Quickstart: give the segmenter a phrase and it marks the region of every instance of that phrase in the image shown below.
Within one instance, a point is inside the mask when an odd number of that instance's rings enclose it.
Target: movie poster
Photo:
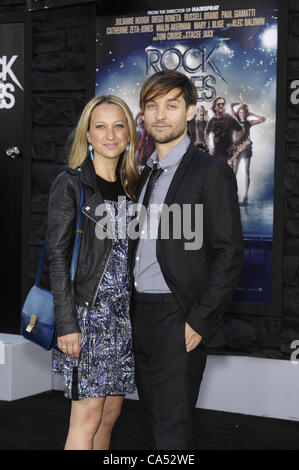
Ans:
[[[105,16],[97,18],[96,94],[114,94],[124,99],[131,109],[136,120],[136,127],[139,139],[138,162],[143,166],[153,150],[152,138],[146,134],[138,105],[139,93],[143,82],[149,75],[161,70],[170,69],[185,73],[194,83],[198,91],[198,102],[196,116],[189,126],[189,135],[194,144],[214,155],[225,158],[237,176],[240,208],[245,248],[245,261],[242,275],[233,300],[237,302],[268,304],[272,301],[272,267],[275,147],[277,72],[278,1],[252,0],[247,8],[233,6],[239,2],[225,1],[215,5],[185,7],[173,9],[146,11],[123,16]]]

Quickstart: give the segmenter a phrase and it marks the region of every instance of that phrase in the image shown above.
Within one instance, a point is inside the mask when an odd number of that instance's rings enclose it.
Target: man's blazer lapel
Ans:
[[[190,144],[179,165],[174,175],[167,192],[164,203],[167,207],[171,204],[174,199],[177,190],[184,176],[185,172],[187,168],[191,162],[193,154],[196,149],[196,147],[192,144]]]
[[[148,177],[151,170],[151,169],[152,168],[147,165],[146,164],[141,173],[140,178],[138,190],[136,194],[136,203],[137,203],[145,183]]]
[[[190,165],[194,151],[196,150],[196,147],[191,143],[188,148],[181,161],[175,173],[171,182],[164,201],[165,206],[163,208],[161,214],[158,231],[158,236],[156,244],[156,253],[160,264],[161,262],[160,256],[161,252],[161,220],[163,217],[163,211],[167,210],[167,209],[172,203],[175,197],[175,195],[183,179],[188,166]]]
[[[147,165],[146,164],[142,171],[140,177],[139,186],[136,194],[135,203],[138,203],[139,198],[145,183],[148,177],[151,170],[151,169],[152,168]],[[137,239],[129,239],[128,251],[129,263],[131,267],[132,270],[134,266],[134,257],[138,241],[138,237]]]

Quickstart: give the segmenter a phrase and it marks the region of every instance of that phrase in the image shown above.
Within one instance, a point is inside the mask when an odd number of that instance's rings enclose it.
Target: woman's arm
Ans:
[[[54,303],[54,313],[56,320],[56,325],[58,340],[58,348],[64,353],[75,359],[79,358],[82,340],[82,337],[75,313],[75,307],[73,285],[70,274],[70,267],[75,234],[77,207],[74,189],[75,176],[73,176],[64,171],[58,175],[51,187],[49,199],[48,212],[47,243],[47,249],[51,289]]]
[[[48,209],[47,244],[47,252],[48,258],[51,289],[53,295],[55,316],[58,336],[61,336],[72,333],[79,333],[80,329],[76,317],[75,312],[74,293],[70,273],[70,268],[75,232],[77,207],[74,186],[76,176],[73,176],[64,171],[58,175],[53,183],[50,191]]]
[[[248,116],[252,116],[256,118],[255,120],[251,120],[250,123],[251,127],[255,125],[260,124],[263,122],[265,122],[266,118],[264,116],[251,112],[250,112]]]
[[[241,105],[241,102],[236,102],[234,103],[230,103],[231,114],[236,117],[237,117],[237,113],[234,111],[234,107],[238,105]]]

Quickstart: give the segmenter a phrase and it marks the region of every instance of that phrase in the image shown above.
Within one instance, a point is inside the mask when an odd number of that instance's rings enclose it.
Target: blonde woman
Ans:
[[[57,176],[51,188],[48,211],[47,247],[51,288],[53,294],[58,340],[58,350],[54,350],[53,372],[64,376],[64,395],[72,401],[69,429],[65,445],[66,450],[84,449],[89,450],[109,449],[112,428],[119,415],[125,394],[135,391],[134,374],[134,360],[131,347],[131,326],[129,316],[130,284],[131,275],[129,269],[127,227],[129,220],[128,210],[134,199],[139,177],[134,157],[137,141],[134,119],[126,103],[116,96],[97,96],[87,103],[78,122],[69,159],[69,166]],[[75,279],[73,284],[70,277],[70,264],[82,182],[85,189],[85,203],[82,210],[82,235]]]

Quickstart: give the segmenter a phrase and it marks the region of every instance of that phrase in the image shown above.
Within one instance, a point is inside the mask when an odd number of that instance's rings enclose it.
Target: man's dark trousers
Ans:
[[[142,417],[147,449],[197,449],[195,422],[195,408],[206,361],[206,352],[200,343],[194,350],[187,352],[185,340],[185,319],[182,311],[175,298],[172,294],[145,294],[134,292],[132,306],[133,346],[136,368],[136,381],[139,398],[142,409]]]

